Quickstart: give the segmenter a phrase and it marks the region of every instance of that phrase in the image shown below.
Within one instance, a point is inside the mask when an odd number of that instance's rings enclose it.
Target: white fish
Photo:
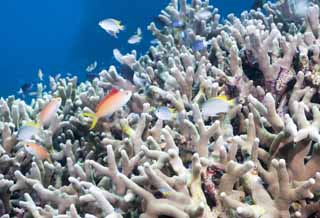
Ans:
[[[91,72],[96,69],[98,63],[97,62],[96,60],[95,62],[89,65],[86,69],[87,72]]]
[[[155,114],[157,117],[159,119],[167,121],[172,120],[174,116],[174,111],[173,109],[169,109],[168,107],[163,106],[158,108],[157,108],[155,112]]]
[[[141,28],[138,28],[136,34],[132,36],[128,39],[128,43],[131,44],[135,44],[140,43],[140,42],[142,39],[142,33]]]
[[[26,141],[30,140],[36,135],[39,133],[39,127],[30,125],[26,125],[19,128],[17,136],[17,140],[22,141]]]
[[[110,19],[106,19],[99,22],[99,26],[103,29],[109,34],[114,37],[117,38],[117,34],[121,31],[124,30],[124,26],[123,25],[122,26],[120,21],[112,18],[108,18]]]
[[[199,20],[208,20],[212,15],[212,14],[209,10],[205,9],[201,10],[195,14],[195,17]]]
[[[43,73],[41,69],[39,69],[38,72],[38,77],[40,81],[43,81]]]
[[[228,112],[230,108],[233,104],[233,100],[226,100],[228,99],[224,96],[220,96],[210,99],[203,104],[202,107],[201,112],[202,110],[202,115],[207,116],[217,116],[220,114]]]
[[[159,44],[159,40],[155,39],[154,39],[149,42],[154,45],[156,44]]]

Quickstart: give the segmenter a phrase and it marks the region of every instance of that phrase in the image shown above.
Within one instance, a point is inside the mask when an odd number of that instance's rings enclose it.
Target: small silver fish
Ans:
[[[233,104],[233,100],[227,100],[225,96],[220,96],[210,99],[203,104],[202,107],[202,115],[209,117],[212,116],[214,117],[219,115],[220,114],[228,112],[230,108]]]
[[[174,111],[173,109],[169,109],[168,107],[163,106],[158,108],[157,108],[155,112],[155,114],[157,117],[159,119],[167,121],[172,120],[174,116]]]
[[[17,140],[22,141],[26,141],[30,140],[36,135],[39,133],[39,128],[35,126],[30,126],[26,125],[19,128],[17,136]]]
[[[86,69],[87,72],[91,72],[96,69],[98,63],[97,62],[96,60],[95,62],[89,65]]]
[[[43,81],[43,73],[41,69],[39,69],[38,72],[38,77],[40,81]]]
[[[128,39],[128,43],[131,44],[135,44],[140,43],[140,42],[142,39],[142,33],[141,28],[138,28],[136,34],[132,36]]]
[[[123,25],[122,26],[120,21],[112,18],[108,18],[110,19],[106,19],[99,22],[99,26],[103,29],[109,34],[114,37],[117,38],[117,34],[121,31],[124,30],[124,26]]]

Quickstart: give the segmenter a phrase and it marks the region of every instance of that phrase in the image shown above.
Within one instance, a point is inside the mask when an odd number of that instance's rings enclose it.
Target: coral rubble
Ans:
[[[158,27],[153,23],[148,27],[158,41],[157,45],[151,46],[147,54],[137,60],[136,53],[118,56],[119,61],[134,72],[133,83],[122,77],[113,66],[101,72],[98,78],[78,84],[77,78],[50,79],[50,91],[45,92],[42,84],[38,84],[38,96],[28,105],[23,101],[12,97],[0,100],[0,214],[1,218],[10,217],[60,218],[69,217],[138,217],[145,218],[168,217],[182,218],[193,217],[246,217],[259,218],[320,217],[320,211],[320,88],[320,38],[319,8],[316,2],[309,1],[304,14],[287,11],[289,2],[265,3],[264,8],[243,12],[239,18],[231,14],[221,23],[218,10],[209,5],[209,1],[194,0],[189,4],[184,0],[173,0],[159,17],[164,27]],[[60,97],[62,101],[60,109],[44,127],[32,139],[47,149],[51,157],[43,160],[28,151],[17,137],[19,128],[28,122],[36,120],[40,110],[54,97]],[[95,112],[96,105],[113,88],[133,91],[130,102],[120,110],[105,119],[100,119],[95,129],[89,130],[91,119],[80,114]],[[235,101],[227,112],[215,117],[203,116],[201,106],[205,101],[223,95]],[[161,120],[155,115],[156,107],[170,107],[175,114],[168,120]]]

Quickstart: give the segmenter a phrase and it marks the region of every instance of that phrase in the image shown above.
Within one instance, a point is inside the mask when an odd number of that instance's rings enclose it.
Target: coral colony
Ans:
[[[320,28],[318,3],[310,1],[299,12],[288,0],[265,4],[262,9],[243,12],[239,18],[231,14],[222,22],[217,10],[210,6],[208,1],[194,0],[189,4],[184,0],[173,0],[159,17],[164,26],[151,23],[149,29],[157,39],[146,54],[137,60],[135,51],[125,55],[117,52],[117,60],[134,72],[133,83],[121,76],[114,66],[102,71],[97,78],[79,84],[76,77],[50,79],[50,91],[45,91],[42,84],[38,84],[37,98],[29,105],[23,101],[12,97],[0,100],[0,218],[14,217],[57,218],[99,217],[184,218],[236,218],[295,218],[320,217],[320,68]]]

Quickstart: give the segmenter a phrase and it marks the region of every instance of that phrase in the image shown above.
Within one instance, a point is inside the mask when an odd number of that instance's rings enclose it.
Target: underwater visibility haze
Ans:
[[[148,50],[152,37],[146,26],[156,18],[158,13],[168,4],[169,0],[148,1],[144,0],[123,0],[119,1],[97,0],[91,1],[87,0],[69,1],[58,0],[54,1],[47,1],[35,0],[31,2],[22,1],[2,0],[0,10],[0,22],[1,26],[0,43],[0,71],[2,76],[0,90],[0,96],[8,96],[16,93],[26,83],[36,83],[38,70],[42,69],[44,76],[61,74],[65,76],[68,72],[85,80],[85,68],[97,60],[97,71],[116,63],[112,54],[112,49],[117,48],[126,53],[135,48],[140,56]],[[228,13],[240,14],[241,10],[250,9],[254,0],[247,1],[217,0],[212,1],[225,17]],[[125,26],[125,30],[115,39],[107,35],[98,25],[99,21],[109,17],[121,20]],[[131,45],[127,43],[127,39],[136,31],[137,27],[141,27],[143,34],[143,39],[140,44]]]
[[[254,0],[250,1],[226,0],[127,0],[29,1],[3,0],[0,4],[1,31],[0,38],[0,218],[262,218],[320,218],[320,0]]]

